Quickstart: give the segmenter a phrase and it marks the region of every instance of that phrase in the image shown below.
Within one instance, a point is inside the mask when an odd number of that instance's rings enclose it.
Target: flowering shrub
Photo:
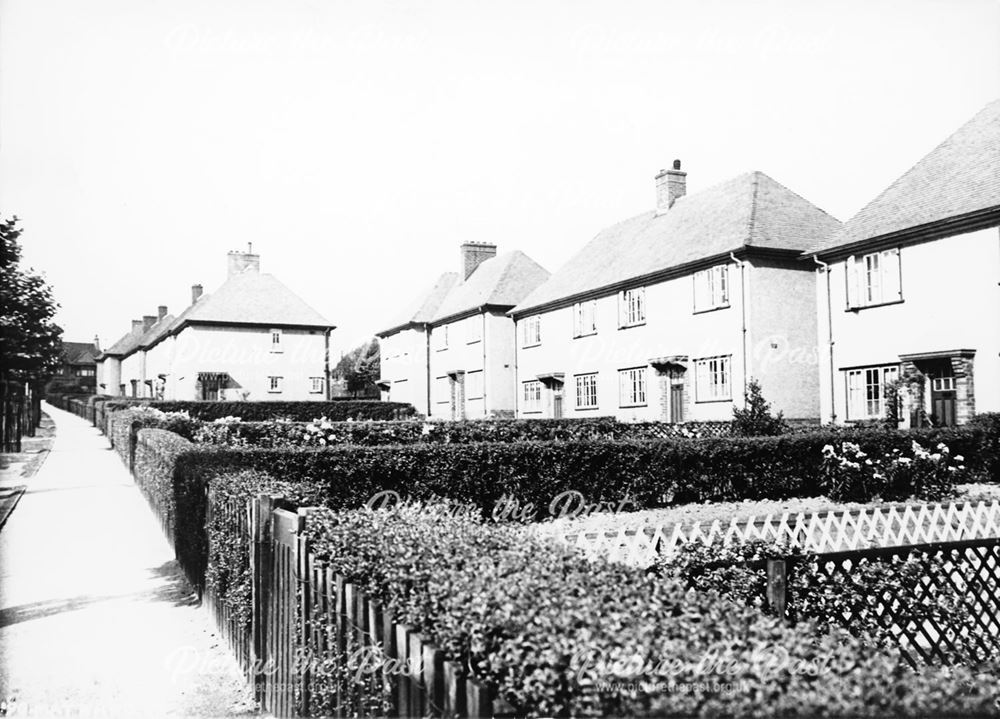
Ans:
[[[939,442],[934,450],[925,449],[917,440],[912,440],[907,452],[897,447],[884,452],[881,456],[870,456],[856,442],[842,441],[839,452],[832,444],[825,445],[822,450],[821,483],[829,498],[840,501],[869,501],[874,499],[893,500],[915,497],[925,500],[938,501],[954,496],[956,485],[969,480],[962,455],[952,456],[950,450],[943,442]]]

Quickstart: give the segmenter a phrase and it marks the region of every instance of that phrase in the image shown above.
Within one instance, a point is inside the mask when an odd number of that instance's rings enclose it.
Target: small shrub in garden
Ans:
[[[744,408],[734,407],[731,433],[735,436],[771,436],[783,434],[788,431],[788,427],[783,418],[783,413],[772,414],[770,404],[764,399],[758,379],[750,378],[744,397]]]

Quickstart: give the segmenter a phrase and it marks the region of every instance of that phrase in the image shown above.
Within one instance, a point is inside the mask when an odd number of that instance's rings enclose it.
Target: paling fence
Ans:
[[[0,380],[0,452],[15,453],[22,451],[22,436],[33,437],[41,419],[40,398],[35,388],[29,383]]]
[[[777,615],[791,621],[810,616],[831,620],[857,632],[882,634],[892,639],[904,658],[914,667],[924,664],[976,663],[1000,657],[1000,538],[981,538],[968,540],[831,552],[743,563],[748,569],[766,574],[763,600]],[[880,584],[876,591],[852,580],[866,572],[875,571],[894,578],[893,582]],[[905,562],[916,564],[903,572]]]
[[[845,551],[867,548],[965,540],[1000,536],[1000,500],[969,503],[953,503],[891,506],[815,513],[787,513],[720,522],[686,524],[655,522],[639,522],[606,530],[578,530],[555,523],[539,525],[536,531],[579,549],[588,557],[600,557],[637,566],[649,566],[660,556],[672,554],[682,545],[692,543],[729,545],[754,540],[782,543],[813,553]]]

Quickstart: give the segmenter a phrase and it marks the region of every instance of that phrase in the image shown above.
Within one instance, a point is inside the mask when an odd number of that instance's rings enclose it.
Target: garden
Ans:
[[[646,512],[713,511],[714,506],[747,507],[759,502],[807,502],[811,506],[874,506],[969,499],[967,487],[992,487],[1000,476],[1000,416],[984,415],[965,427],[901,431],[880,427],[788,429],[760,436],[718,423],[706,427],[619,423],[611,419],[427,422],[405,408],[350,401],[322,403],[140,403],[103,401],[103,428],[157,514],[186,572],[220,612],[232,645],[244,647],[250,677],[259,674],[261,568],[285,566],[261,560],[262,546],[251,520],[265,505],[297,517],[298,593],[291,612],[296,648],[308,655],[307,667],[295,673],[294,706],[313,715],[418,713],[556,716],[998,714],[997,541],[945,549],[928,546],[827,559],[791,545],[759,541],[726,546],[691,543],[643,567],[588,556],[531,529],[558,520],[554,497],[577,492],[604,522],[615,508],[621,521],[644,521]],[[416,700],[388,667],[390,625],[442,664],[445,685],[476,686],[490,700],[484,705],[436,699],[435,679],[424,673],[408,685],[424,692]],[[770,602],[771,567],[776,559],[789,563],[788,607]],[[914,649],[923,631],[940,650],[926,656]],[[521,511],[497,514],[513,501]],[[359,630],[349,619],[368,615]]]

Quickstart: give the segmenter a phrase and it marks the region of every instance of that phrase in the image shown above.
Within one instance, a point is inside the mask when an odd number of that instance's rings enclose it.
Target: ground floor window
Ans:
[[[732,399],[731,388],[731,355],[697,359],[695,364],[696,382],[696,402],[727,401]]]
[[[279,376],[268,376],[268,393],[281,393],[283,390],[283,377]]]
[[[450,403],[451,399],[451,390],[448,376],[442,376],[436,378],[434,382],[434,389],[433,393],[435,404],[443,404]]]
[[[588,409],[597,408],[598,404],[597,395],[597,373],[590,373],[575,376],[576,404],[577,409]]]
[[[646,404],[646,367],[619,370],[620,392],[620,407],[641,406]]]
[[[324,384],[323,377],[310,377],[310,393],[322,393]]]
[[[886,388],[899,377],[899,365],[885,365],[846,370],[848,420],[879,419],[886,417]]]
[[[522,411],[527,413],[532,412],[542,412],[542,383],[537,380],[532,380],[523,383],[522,407]]]

